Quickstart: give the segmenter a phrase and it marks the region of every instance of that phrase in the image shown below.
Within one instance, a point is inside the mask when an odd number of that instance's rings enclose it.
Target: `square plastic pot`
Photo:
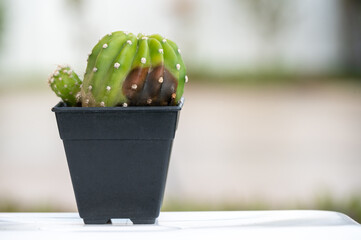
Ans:
[[[56,115],[60,136],[63,141],[79,214],[86,224],[100,224],[109,223],[112,218],[128,218],[135,224],[150,224],[154,223],[159,214],[163,198],[172,146],[183,100],[179,106],[119,107],[108,107],[104,108],[92,107],[66,107],[61,101],[52,110]]]

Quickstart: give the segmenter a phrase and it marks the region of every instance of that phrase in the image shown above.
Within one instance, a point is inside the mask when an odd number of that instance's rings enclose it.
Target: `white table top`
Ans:
[[[112,239],[146,239],[169,240],[180,239],[184,240],[219,239],[275,239],[280,240],[285,239],[289,240],[302,239],[325,239],[330,240],[337,239],[344,240],[361,239],[361,225],[342,213],[324,211],[298,210],[292,211],[287,210],[283,211],[240,211],[218,212],[162,212],[158,219],[158,223],[153,225],[133,225],[130,220],[120,219],[112,220],[113,224],[99,225],[84,225],[82,220],[77,213],[0,213],[0,240],[27,240],[31,239],[42,240],[74,239],[79,240],[84,239],[88,240],[97,239],[105,240]]]

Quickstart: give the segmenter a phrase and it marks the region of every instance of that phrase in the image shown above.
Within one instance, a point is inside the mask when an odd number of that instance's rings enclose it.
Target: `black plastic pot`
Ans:
[[[98,108],[66,107],[61,101],[52,110],[56,115],[60,136],[63,141],[79,213],[85,224],[101,224],[108,223],[113,218],[128,218],[135,224],[152,224],[159,215],[163,197],[172,145],[176,130],[180,111],[184,101],[179,106],[139,107],[116,107]]]

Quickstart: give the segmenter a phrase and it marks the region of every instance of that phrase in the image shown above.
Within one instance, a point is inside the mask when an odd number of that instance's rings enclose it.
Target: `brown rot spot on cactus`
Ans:
[[[123,93],[127,98],[130,105],[168,105],[173,104],[175,97],[174,93],[177,87],[177,80],[169,71],[164,68],[164,65],[161,65],[154,68],[137,68],[132,70],[129,74],[124,82],[123,87]]]
[[[151,104],[147,101],[151,98],[151,103],[154,103],[154,101],[157,101],[157,97],[160,93],[161,85],[159,82],[160,78],[163,83],[163,77],[164,67],[165,66],[161,65],[154,68],[149,69],[149,72],[146,78],[144,86],[139,96],[138,101],[135,105],[142,105]]]
[[[135,68],[129,73],[124,82],[122,88],[123,93],[127,98],[128,99],[136,99],[138,96],[144,85],[148,72],[148,68]]]
[[[166,69],[164,71],[163,79],[164,78],[158,100],[159,101],[159,105],[174,105],[174,98],[172,98],[172,93],[173,95],[176,90],[178,85],[178,82],[176,78]]]

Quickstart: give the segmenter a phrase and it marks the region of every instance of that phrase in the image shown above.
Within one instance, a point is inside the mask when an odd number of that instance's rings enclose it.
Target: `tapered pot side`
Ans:
[[[154,223],[159,214],[163,198],[171,150],[180,112],[183,102],[179,106],[125,107],[67,107],[61,102],[55,106],[52,110],[56,115],[60,136],[63,141],[79,213],[85,223],[107,223],[113,218],[129,218],[134,223]]]

